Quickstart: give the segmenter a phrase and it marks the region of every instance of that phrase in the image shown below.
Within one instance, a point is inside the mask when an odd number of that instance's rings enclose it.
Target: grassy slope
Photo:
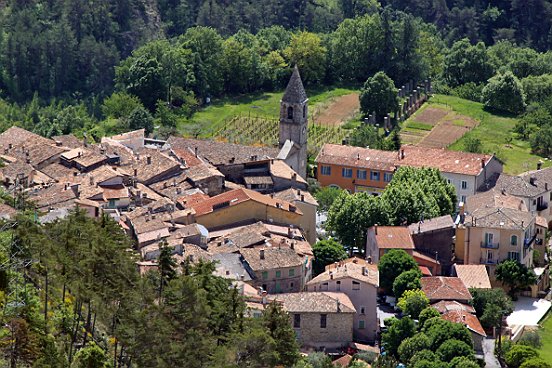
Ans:
[[[525,171],[535,169],[537,163],[541,157],[531,154],[529,143],[524,141],[518,140],[512,130],[518,120],[514,117],[496,115],[486,111],[483,108],[483,104],[451,96],[440,95],[436,95],[431,99],[430,104],[444,104],[451,108],[457,113],[474,118],[480,122],[478,126],[454,143],[449,148],[455,150],[460,150],[464,149],[464,142],[467,137],[473,137],[481,140],[485,152],[494,152],[498,157],[504,161],[504,172],[511,174],[518,174]],[[546,160],[543,166],[552,166],[551,162]],[[510,144],[506,143],[509,138],[513,139]]]
[[[545,361],[552,362],[552,314],[549,313],[545,320],[541,323],[542,327],[539,331],[540,337],[541,335],[542,346],[539,350],[540,355]]]
[[[249,115],[276,119],[279,118],[279,112],[280,100],[283,94],[283,90],[279,92],[267,92],[235,97],[227,97],[216,100],[214,100],[210,106],[195,113],[191,119],[193,123],[200,125],[205,136],[219,129],[224,121],[239,115],[245,116]],[[323,89],[307,90],[309,101],[310,111],[312,112],[314,106],[323,104],[332,98],[355,92],[353,89],[341,88],[337,88],[329,89],[325,88]],[[185,130],[184,122],[181,122],[178,127],[181,132]]]

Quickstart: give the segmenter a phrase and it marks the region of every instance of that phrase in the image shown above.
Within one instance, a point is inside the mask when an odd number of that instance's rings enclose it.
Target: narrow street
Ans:
[[[488,368],[501,368],[499,361],[497,359],[494,354],[495,348],[495,339],[490,338],[486,338],[483,342],[483,346],[485,363],[485,367]]]

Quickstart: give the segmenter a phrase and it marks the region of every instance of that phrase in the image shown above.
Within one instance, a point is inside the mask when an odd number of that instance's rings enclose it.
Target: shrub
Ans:
[[[424,349],[426,350],[421,350],[413,355],[410,360],[409,365],[410,365],[414,366],[417,362],[425,360],[430,361],[437,361],[438,359],[435,353],[428,349]]]
[[[528,346],[522,345],[515,345],[506,353],[505,358],[506,363],[509,368],[518,368],[526,361],[532,358],[538,357],[538,352],[533,348]]]
[[[454,358],[450,361],[449,366],[451,368],[480,368],[480,367],[476,362],[471,359],[467,357],[461,357],[459,356]]]
[[[539,334],[535,331],[529,331],[524,333],[518,343],[518,344],[532,347],[536,349],[540,348],[542,345],[541,339]]]
[[[521,364],[520,368],[552,368],[552,365],[540,358],[532,358],[525,361],[525,362]]]

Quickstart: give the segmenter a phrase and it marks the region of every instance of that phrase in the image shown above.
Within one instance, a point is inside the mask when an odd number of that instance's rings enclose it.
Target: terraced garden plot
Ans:
[[[432,148],[443,148],[447,147],[455,142],[477,125],[477,121],[469,117],[458,114],[449,108],[445,106],[431,104],[424,107],[405,122],[401,131],[402,142]]]

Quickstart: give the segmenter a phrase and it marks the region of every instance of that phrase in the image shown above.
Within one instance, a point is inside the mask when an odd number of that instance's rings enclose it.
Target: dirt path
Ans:
[[[359,96],[356,92],[351,94],[345,95],[331,100],[326,106],[322,106],[314,111],[313,116],[316,124],[338,126],[343,124],[357,113],[360,107]]]

